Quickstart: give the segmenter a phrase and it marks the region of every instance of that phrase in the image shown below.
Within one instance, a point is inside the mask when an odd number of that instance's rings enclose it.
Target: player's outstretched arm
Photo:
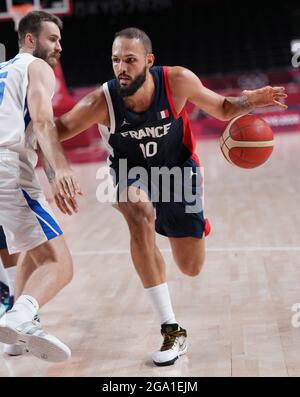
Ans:
[[[89,128],[94,124],[102,124],[109,127],[109,113],[104,93],[101,86],[80,100],[71,110],[55,120],[59,136],[60,142],[71,138],[75,136]]]
[[[38,143],[45,157],[55,172],[55,182],[60,193],[66,197],[72,197],[80,192],[80,188],[72,171],[64,155],[61,144],[59,143],[57,131],[54,121],[51,99],[55,86],[55,79],[53,71],[47,63],[41,60],[36,60],[29,65],[28,75],[29,81],[27,95],[27,101],[30,114],[32,121],[32,128],[37,137]]]
[[[247,90],[243,91],[242,96],[234,97],[224,97],[203,86],[199,78],[192,72],[186,68],[178,67],[172,67],[169,72],[169,80],[174,101],[175,107],[180,111],[188,100],[200,108],[209,115],[221,120],[229,120],[237,116],[249,113],[256,107],[273,106],[277,105],[284,109],[288,107],[280,102],[287,97],[284,87],[272,87],[268,86],[255,90]]]

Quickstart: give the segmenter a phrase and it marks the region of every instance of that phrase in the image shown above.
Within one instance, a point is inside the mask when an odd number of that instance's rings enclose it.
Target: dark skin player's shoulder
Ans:
[[[178,93],[182,91],[188,90],[189,86],[193,84],[196,81],[201,84],[199,78],[190,70],[184,67],[180,66],[175,66],[171,67],[168,67],[168,79],[170,86],[171,90],[175,92],[173,93]]]
[[[175,66],[173,67],[168,67],[168,80],[173,100],[176,109],[178,113],[180,113],[186,102],[189,96],[190,91],[194,84],[201,84],[198,78],[197,79],[193,72],[183,67],[179,66]]]
[[[177,82],[181,82],[182,78],[183,80],[185,76],[185,74],[188,70],[186,68],[179,66],[169,66],[167,67],[168,71],[168,76],[170,84],[172,81],[173,83]]]

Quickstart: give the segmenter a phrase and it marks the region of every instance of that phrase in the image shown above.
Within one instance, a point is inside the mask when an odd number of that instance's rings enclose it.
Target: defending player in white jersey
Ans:
[[[60,44],[62,23],[56,16],[40,11],[28,13],[21,21],[18,30],[20,51],[14,58],[0,65],[0,222],[5,234],[9,254],[25,251],[34,267],[22,266],[18,272],[17,287],[17,299],[12,309],[0,319],[0,341],[4,343],[24,345],[35,357],[54,362],[66,360],[70,355],[70,349],[55,337],[43,331],[39,322],[34,320],[39,308],[55,296],[72,279],[72,260],[61,231],[40,187],[34,171],[37,161],[36,150],[39,146],[47,164],[54,170],[54,174],[48,176],[55,185],[61,197],[72,202],[76,208],[75,196],[82,193],[58,141],[51,100],[55,87],[55,77],[52,69],[56,66],[62,49]]]

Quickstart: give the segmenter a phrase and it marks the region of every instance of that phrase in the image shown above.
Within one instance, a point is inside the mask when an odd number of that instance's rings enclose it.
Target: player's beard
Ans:
[[[55,53],[50,53],[37,41],[36,47],[34,53],[33,51],[33,56],[34,56],[43,60],[49,64],[52,69],[53,67],[53,69],[57,66],[58,60],[59,59],[55,57]],[[54,57],[56,60],[55,62],[53,59]]]
[[[146,79],[146,77],[147,67],[145,66],[142,72],[138,75],[137,75],[129,86],[124,86],[126,87],[121,86],[119,80],[117,79],[118,90],[121,97],[126,97],[134,95],[138,90],[144,83]]]

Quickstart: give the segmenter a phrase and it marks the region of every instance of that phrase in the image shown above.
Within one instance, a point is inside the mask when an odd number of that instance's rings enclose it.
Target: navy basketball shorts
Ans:
[[[180,166],[171,169],[155,167],[149,171],[140,173],[136,172],[137,167],[130,169],[127,176],[126,180],[120,180],[118,173],[113,173],[114,182],[118,189],[117,194],[118,200],[124,188],[130,186],[134,186],[143,190],[146,192],[156,211],[155,229],[157,233],[169,237],[191,237],[200,238],[209,234],[210,228],[208,220],[204,218],[203,201],[203,177],[201,173],[201,169],[193,159],[189,158],[185,163]]]
[[[4,227],[0,226],[0,250],[3,249],[7,249],[6,237],[4,233],[3,228]]]

